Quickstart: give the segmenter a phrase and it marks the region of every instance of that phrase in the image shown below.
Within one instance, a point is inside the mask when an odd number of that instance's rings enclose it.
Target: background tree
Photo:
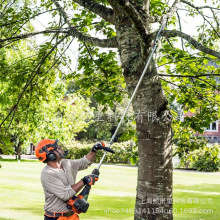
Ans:
[[[143,114],[143,121],[136,121],[138,143],[139,161],[135,219],[172,219],[172,160],[171,145],[172,141],[171,128],[171,115],[168,101],[176,99],[187,110],[201,107],[198,115],[187,120],[178,126],[190,126],[196,131],[202,132],[204,127],[219,114],[218,106],[219,98],[216,92],[219,88],[213,77],[219,74],[219,70],[206,66],[208,60],[220,59],[220,55],[218,51],[219,33],[219,3],[213,0],[200,2],[201,6],[194,5],[195,1],[177,0],[173,1],[143,0],[134,1],[114,0],[77,0],[60,2],[56,0],[46,1],[42,0],[40,5],[20,1],[19,7],[13,3],[5,2],[1,3],[2,15],[1,22],[2,34],[0,42],[2,47],[12,45],[14,41],[41,34],[45,34],[51,37],[50,43],[47,42],[40,46],[41,50],[39,61],[32,70],[30,79],[23,88],[22,97],[32,81],[40,75],[40,71],[44,66],[48,58],[61,59],[68,66],[67,60],[58,55],[62,47],[63,52],[71,43],[71,38],[76,38],[81,42],[79,50],[80,55],[79,60],[78,71],[71,71],[62,78],[71,79],[77,79],[83,91],[95,97],[100,103],[112,106],[117,102],[122,100],[121,89],[120,85],[125,81],[127,93],[131,95],[143,70],[150,52],[153,41],[156,35],[156,28],[163,19],[168,19],[167,28],[163,32],[164,39],[160,53],[152,60],[142,83],[132,104],[134,112]],[[182,31],[181,21],[179,10],[187,10],[187,15],[192,17],[201,16],[203,23],[197,28],[197,36],[192,36]],[[47,11],[51,13],[52,21],[45,30],[36,32],[25,32],[26,22]],[[0,129],[16,109],[19,103],[18,100],[0,125]],[[117,53],[112,49],[107,52],[101,50],[97,47],[110,48],[116,48],[120,57],[120,68],[118,64]],[[178,49],[175,43],[178,37],[183,49]],[[95,30],[104,36],[99,38],[94,35]],[[160,212],[156,212],[156,208],[160,208]],[[152,203],[145,201],[149,201],[153,199]]]
[[[21,159],[22,150],[26,151],[30,143],[36,143],[41,139],[46,138],[50,138],[54,139],[58,138],[62,141],[71,141],[77,133],[83,130],[92,122],[88,120],[92,117],[93,109],[89,107],[89,100],[75,94],[66,96],[63,100],[63,95],[65,91],[65,86],[64,82],[58,82],[59,78],[56,77],[58,72],[56,69],[50,70],[50,76],[47,75],[48,69],[46,69],[41,70],[41,75],[40,79],[34,81],[26,91],[12,115],[7,122],[8,122],[0,131],[1,140],[0,145],[0,149],[3,154],[16,154],[16,159]],[[34,58],[34,52],[25,42],[21,41],[13,45],[13,48],[1,49],[0,50],[2,54],[0,64],[1,62],[1,73],[0,77],[1,81],[0,101],[0,116],[1,120],[5,118],[10,110],[16,102],[22,86],[30,76],[30,70],[36,61]],[[45,65],[50,65],[49,59]],[[29,59],[26,58],[28,55]]]
[[[86,130],[79,133],[78,132],[77,139],[79,140],[81,139],[97,141],[99,140],[103,140],[107,141],[110,140],[115,131],[116,128],[123,114],[125,108],[128,103],[129,99],[124,97],[122,103],[116,103],[114,107],[113,108],[107,107],[107,109],[101,105],[96,103],[94,112],[93,121],[90,125]],[[136,140],[136,135],[135,117],[139,117],[140,121],[142,116],[134,115],[133,111],[129,111],[125,119],[116,136],[115,141],[116,142],[132,140],[132,139]]]

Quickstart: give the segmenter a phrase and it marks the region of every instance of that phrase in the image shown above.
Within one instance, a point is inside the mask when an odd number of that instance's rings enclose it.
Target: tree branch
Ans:
[[[113,24],[115,23],[115,15],[114,11],[110,8],[104,7],[106,6],[101,5],[93,0],[72,0],[81,6],[87,9],[88,9],[98,15],[105,20]]]
[[[150,22],[152,23],[156,22],[160,22],[164,19],[166,19],[164,18],[168,19],[177,11],[177,7],[181,0],[175,0],[173,4],[169,9],[167,13],[162,16],[151,16],[150,18]]]
[[[90,51],[90,48],[85,44],[87,43],[83,42],[84,45],[89,54],[90,57],[93,61],[103,73],[107,81],[107,77],[108,75],[105,70],[105,69],[102,68],[101,65],[98,64],[94,59]]]
[[[113,9],[116,16],[117,14],[118,16],[122,14],[122,13],[117,2],[117,0],[116,1],[114,0],[107,0],[107,1]]]
[[[13,111],[13,118],[15,113],[15,111],[26,90],[40,71],[41,67],[45,61],[55,49],[62,41],[68,37],[68,35],[65,36],[56,43],[50,50],[41,60],[34,68],[33,71],[34,73],[31,78],[27,81],[22,91],[18,97],[17,102],[13,106],[8,114],[3,120],[0,125],[0,130],[1,128],[4,123],[12,113]],[[10,123],[11,125],[11,122]]]
[[[59,50],[57,50],[60,56],[57,58],[51,68],[46,72],[49,72],[53,67],[54,65],[55,67],[55,65],[59,60],[61,57],[63,61],[67,67],[68,67],[71,72],[75,72],[73,71],[72,70],[69,65],[66,61],[67,60],[63,59],[63,56],[67,49],[69,49],[70,46],[74,39],[75,38],[73,38],[65,49],[66,50],[61,51],[63,52],[61,54]]]
[[[182,29],[180,17],[178,11],[176,11],[177,16],[180,30],[182,33]],[[184,52],[184,43],[182,37],[181,38],[182,49]]]
[[[198,9],[196,10],[200,9],[209,8],[210,9],[219,10],[220,12],[220,8],[217,8],[209,6],[199,6],[199,7],[194,5],[191,3],[185,0],[182,0],[180,1],[188,5],[193,8]]]
[[[126,13],[128,17],[134,25],[134,26],[139,34],[142,38],[144,42],[148,39],[147,36],[145,25],[140,15],[133,5],[128,1],[124,0],[114,0],[110,1],[112,2],[116,5],[118,3],[120,5],[122,10]]]
[[[33,88],[31,83],[30,88],[30,96],[26,109],[27,109],[25,121],[25,125],[27,122],[29,113],[30,105],[30,104],[32,100],[32,96]],[[8,128],[10,127],[9,125]]]
[[[70,29],[69,34],[72,36],[76,37],[81,41],[85,41],[87,43],[91,44],[95,46],[109,48],[118,48],[118,44],[116,38],[117,37],[115,37],[108,39],[101,39],[92,37],[85,35],[77,30],[75,29]]]
[[[165,16],[168,20],[177,10],[177,7],[180,2],[180,0],[175,0],[173,4],[170,8],[168,12],[167,12]]]
[[[220,9],[211,7],[209,6],[204,6],[198,7],[187,1],[183,0],[181,0],[182,2],[188,5],[196,10],[203,18],[212,28],[215,32],[218,37],[220,38],[220,36],[219,31],[215,29],[215,28],[209,20],[208,21],[205,15],[204,17],[204,14],[200,11],[199,10],[199,9],[203,9],[206,8],[220,10]],[[215,15],[214,18],[215,20]]]
[[[34,15],[31,17],[27,19],[23,19],[14,21],[12,22],[6,23],[0,26],[1,27],[3,27],[8,26],[13,24],[22,22],[23,21],[29,21],[34,18],[38,16],[46,13],[49,12],[57,10],[58,9],[52,9],[50,10],[44,11]]]
[[[220,28],[219,27],[219,23],[218,18],[215,13],[213,9],[210,9],[213,15],[213,17],[216,23],[217,29],[218,31]]]
[[[15,0],[13,2],[10,2],[8,4],[6,4],[6,6],[3,8],[3,10],[1,11],[1,13],[0,13],[0,19],[2,19],[5,15],[7,13],[7,10],[6,9],[9,9],[15,3]],[[10,6],[7,8],[8,5]],[[6,10],[6,12],[4,12]],[[10,4],[10,5],[9,4]],[[3,12],[4,12],[4,13]]]
[[[205,80],[198,78],[197,79],[209,85],[213,88],[217,90],[219,93],[219,89],[215,86],[209,82]]]
[[[169,38],[170,37],[181,37],[187,41],[192,45],[194,46],[194,48],[199,50],[207,54],[214,56],[218,58],[220,58],[220,52],[215,51],[215,50],[208,48],[204,46],[189,35],[186,34],[180,31],[176,30],[165,30],[163,31],[162,32],[162,33],[164,36]],[[155,32],[154,31],[153,36],[156,36],[157,32]]]
[[[172,77],[178,77],[182,78],[183,77],[192,78],[190,79],[194,78],[198,80],[202,81],[207,84],[208,84],[212,87],[218,91],[220,90],[209,82],[205,81],[207,80],[200,79],[200,77],[209,76],[220,76],[220,74],[203,74],[196,76],[198,75],[175,75],[163,74],[159,74],[159,76]],[[161,77],[161,79],[165,80],[164,79],[164,78]],[[170,81],[166,81],[169,82],[170,84]]]
[[[170,84],[179,88],[181,88],[181,86],[177,85],[174,83],[166,80],[162,77],[160,77],[160,79],[168,83],[170,83]]]
[[[67,14],[61,6],[57,0],[52,0],[56,6],[61,16],[62,17],[63,17],[65,23],[68,24],[69,27],[72,27],[71,22],[70,23],[69,18]]]
[[[90,44],[101,47],[112,48],[118,48],[118,47],[117,43],[116,38],[107,39],[103,39],[95,38],[88,36],[82,33],[76,29],[72,26],[70,21],[69,20],[68,16],[57,0],[53,0],[53,1],[60,13],[60,14],[63,18],[69,27],[69,34],[74,37],[77,37],[80,41],[84,41]]]
[[[67,29],[49,29],[51,30],[46,30],[42,31],[29,33],[16,36],[7,38],[5,39],[0,39],[0,43],[2,43],[8,41],[13,41],[13,42],[21,39],[25,39],[39,34],[56,33],[58,34],[59,33],[66,33],[67,35],[68,31]],[[0,48],[2,47],[1,45]]]
[[[197,78],[207,76],[220,76],[220,74],[208,74],[194,75],[176,75],[162,74],[158,74],[159,76],[172,77],[181,77],[182,79],[182,77]]]
[[[76,37],[80,40],[92,44],[96,46],[110,48],[118,48],[118,43],[117,45],[116,37],[109,39],[101,39],[92,37],[85,35],[74,28],[68,29],[70,28],[65,28],[63,29],[53,29],[36,32],[29,33],[4,39],[0,39],[0,43],[3,43],[9,41],[13,42],[16,41],[23,39],[24,39],[37,35],[42,34],[55,33],[60,34],[58,33],[63,33],[68,34],[74,37]],[[1,45],[0,48],[4,47],[6,45]]]
[[[149,17],[150,15],[150,0],[143,0],[143,9],[146,13],[146,16]]]

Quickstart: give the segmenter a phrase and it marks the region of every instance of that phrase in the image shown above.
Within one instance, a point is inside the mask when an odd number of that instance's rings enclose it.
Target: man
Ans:
[[[37,158],[47,164],[43,169],[41,175],[41,180],[45,195],[45,205],[44,209],[45,211],[44,220],[78,220],[79,216],[71,210],[67,208],[67,201],[75,195],[86,185],[93,185],[98,179],[98,175],[92,174],[86,176],[78,182],[76,184],[76,176],[78,171],[85,169],[95,160],[96,151],[103,148],[102,143],[98,142],[87,155],[80,159],[74,160],[66,159],[62,159],[67,155],[67,151],[64,152],[62,148],[62,144],[57,140],[44,139],[37,144],[35,151]]]

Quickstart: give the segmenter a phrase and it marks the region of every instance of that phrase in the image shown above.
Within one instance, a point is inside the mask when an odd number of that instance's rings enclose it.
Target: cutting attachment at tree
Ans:
[[[173,219],[172,210],[173,206],[172,151],[172,138],[177,139],[182,143],[189,141],[189,134],[202,133],[209,124],[219,116],[219,86],[215,78],[219,75],[219,35],[220,31],[219,3],[213,0],[204,1],[175,0],[171,1],[161,0],[71,0],[61,1],[53,0],[36,3],[19,0],[13,2],[3,1],[0,5],[1,9],[0,20],[1,29],[0,33],[1,63],[1,78],[3,82],[6,78],[10,83],[4,85],[3,90],[10,94],[8,85],[15,85],[18,75],[23,81],[14,87],[13,96],[6,96],[1,92],[1,99],[5,102],[0,117],[0,130],[4,136],[6,132],[21,113],[22,106],[30,100],[32,96],[36,97],[40,85],[47,95],[44,83],[49,84],[54,81],[57,73],[64,80],[74,80],[80,88],[80,92],[84,95],[91,96],[102,105],[107,105],[113,108],[116,103],[121,101],[124,93],[131,97],[152,52],[152,44],[157,36],[159,27],[166,19],[167,27],[161,31],[161,46],[151,60],[140,85],[132,102],[133,111],[142,115],[141,121],[136,118],[136,130],[138,150],[138,173],[136,202],[134,219],[138,220],[149,219]],[[31,61],[22,73],[13,74],[13,64],[7,65],[6,53],[10,50],[19,51],[19,43],[24,42],[30,43],[30,39],[43,34],[45,41],[33,49],[37,52],[17,61],[22,66],[25,61]],[[188,118],[182,122],[175,119],[175,111],[169,107],[175,101],[185,111],[191,110],[197,113],[194,117]],[[71,68],[72,61],[67,53],[75,43],[74,38],[79,42],[77,65],[76,70]],[[43,30],[35,30],[30,23],[45,14],[50,15],[50,23],[45,22]],[[187,23],[187,29],[184,20],[188,17],[198,24],[192,28]],[[181,148],[180,152],[186,152],[186,148]]]

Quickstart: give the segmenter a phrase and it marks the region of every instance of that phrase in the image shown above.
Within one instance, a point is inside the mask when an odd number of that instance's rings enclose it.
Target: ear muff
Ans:
[[[47,155],[48,160],[51,161],[55,161],[57,157],[55,153],[53,152],[48,152]]]
[[[48,151],[46,146],[45,146],[41,149],[44,149],[42,150],[46,152],[46,156],[48,161],[55,161],[57,157],[53,150]]]

